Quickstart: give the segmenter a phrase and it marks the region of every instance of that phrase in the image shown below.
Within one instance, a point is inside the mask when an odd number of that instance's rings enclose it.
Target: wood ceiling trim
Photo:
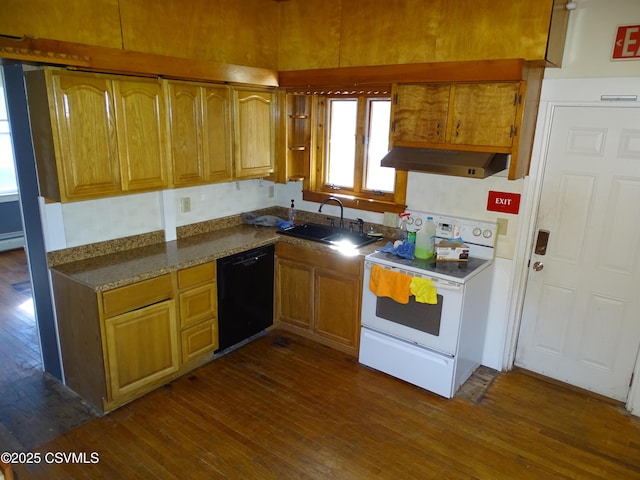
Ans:
[[[279,71],[279,85],[284,88],[330,85],[369,85],[399,83],[423,83],[446,82],[479,81],[518,81],[526,78],[527,63],[521,59],[510,59],[508,60],[491,60],[456,62],[446,62],[350,67],[288,71]]]
[[[0,36],[0,59],[16,61],[64,66],[95,71],[143,76],[158,76],[177,79],[247,84],[266,86],[278,86],[277,71],[229,64],[224,64],[151,54],[47,39],[25,37],[19,39]]]

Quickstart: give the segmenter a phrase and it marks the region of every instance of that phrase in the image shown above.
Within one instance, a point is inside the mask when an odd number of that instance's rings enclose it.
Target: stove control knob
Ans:
[[[419,227],[421,226],[423,222],[421,218],[416,218],[415,220],[415,224],[418,228]]]
[[[484,238],[489,238],[493,235],[492,231],[487,229],[488,230],[484,230],[483,235]]]
[[[480,228],[477,227],[473,229],[473,235],[477,237],[481,235],[482,231]]]

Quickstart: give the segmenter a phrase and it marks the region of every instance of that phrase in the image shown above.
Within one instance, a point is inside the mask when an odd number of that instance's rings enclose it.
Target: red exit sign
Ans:
[[[516,193],[503,192],[489,191],[488,194],[487,210],[513,214],[518,214],[519,210],[520,200],[521,195]]]
[[[627,25],[625,26],[618,26],[613,50],[612,59],[616,60],[625,59],[636,59],[640,58],[640,25]]]

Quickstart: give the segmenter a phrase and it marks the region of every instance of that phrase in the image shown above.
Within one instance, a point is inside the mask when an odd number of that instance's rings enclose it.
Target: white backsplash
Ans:
[[[497,236],[496,256],[503,258],[512,259],[517,235],[519,216],[491,211],[487,210],[488,191],[492,190],[502,192],[519,193],[523,192],[523,180],[509,181],[504,177],[494,176],[483,179],[478,179],[410,172],[408,180],[407,205],[410,210],[425,211],[494,222],[499,218],[503,218],[508,221],[507,234]]]
[[[275,188],[273,198],[269,197],[270,186],[274,186],[273,182],[254,180],[242,181],[146,193],[67,203],[41,203],[43,210],[43,230],[48,251],[78,246],[161,230],[165,230],[165,237],[169,240],[175,239],[175,228],[181,226],[223,217],[276,205]],[[191,212],[181,212],[181,198],[190,198]]]
[[[269,197],[269,187],[274,186],[274,182],[264,181],[256,179],[194,187],[190,187],[173,190],[176,220],[176,226],[182,226],[268,207],[276,204],[275,191],[273,199]],[[185,214],[181,211],[181,198],[190,198],[191,211]]]
[[[78,246],[133,235],[145,233],[162,229],[162,222],[160,196],[159,192],[147,193],[68,203],[63,203],[61,207],[66,247]],[[61,245],[58,240],[55,245]]]
[[[45,208],[51,214],[44,217],[62,221],[63,229],[44,228],[53,237],[47,240],[48,250],[72,247],[165,229],[167,241],[175,239],[175,228],[182,226],[276,205],[288,207],[292,198],[299,210],[317,212],[319,203],[302,201],[302,182],[291,182],[285,185],[259,180],[240,181],[169,190],[63,204],[46,204]],[[454,215],[483,220],[495,221],[499,217],[508,219],[507,235],[498,235],[496,256],[512,259],[517,230],[518,216],[486,211],[488,191],[492,190],[521,193],[523,181],[509,181],[503,177],[490,177],[483,180],[410,172],[408,181],[407,204],[409,209]],[[348,219],[363,218],[366,222],[383,224],[383,214],[345,208],[344,217]],[[327,215],[340,216],[339,208],[333,204],[328,204],[322,209]],[[191,212],[182,212],[182,198],[189,198]],[[269,196],[273,189],[273,197]]]

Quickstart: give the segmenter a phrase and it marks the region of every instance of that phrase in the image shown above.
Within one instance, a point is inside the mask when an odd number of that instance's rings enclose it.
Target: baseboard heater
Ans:
[[[25,239],[22,231],[18,232],[12,232],[0,234],[0,251],[5,251],[25,247]]]

